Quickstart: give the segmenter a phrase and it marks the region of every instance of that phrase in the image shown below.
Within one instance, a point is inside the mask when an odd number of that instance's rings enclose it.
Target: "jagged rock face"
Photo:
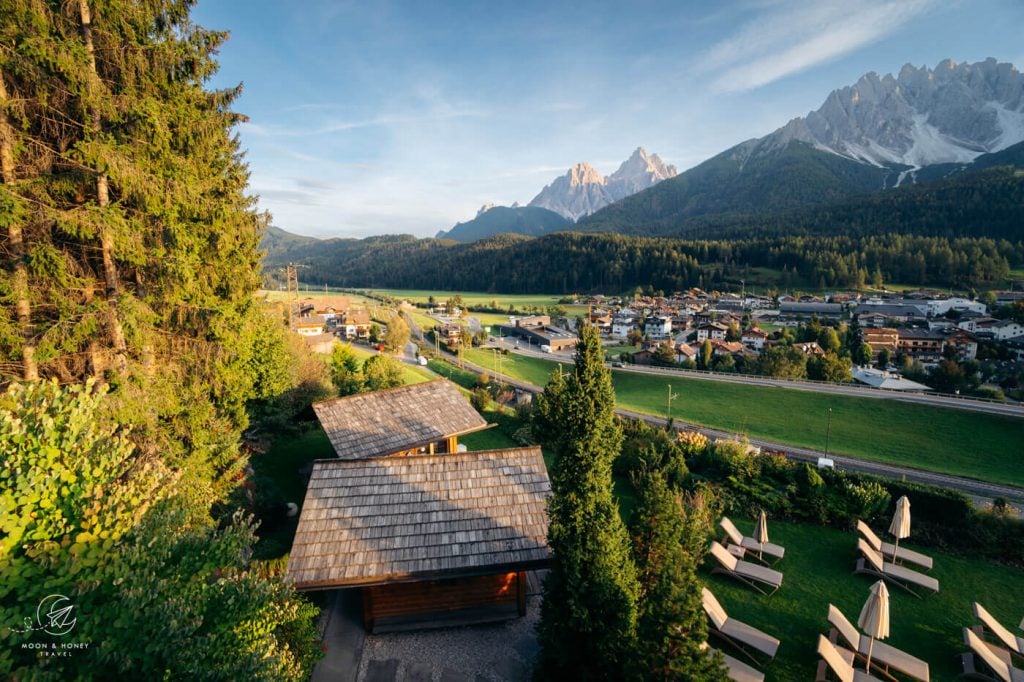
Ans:
[[[790,122],[764,140],[759,147],[765,150],[775,149],[793,140],[808,142],[821,149],[875,165],[901,164],[916,167],[939,163],[969,162],[982,153],[998,151],[1024,140],[1024,76],[1012,65],[991,59],[973,64],[957,64],[951,60],[942,61],[933,69],[905,65],[897,76],[868,73],[855,84],[832,92],[820,109]]]
[[[574,221],[605,206],[649,187],[669,177],[677,175],[675,166],[665,164],[656,154],[649,155],[639,147],[615,172],[606,178],[588,164],[580,163],[570,168],[568,172],[546,186],[528,205],[545,208]]]

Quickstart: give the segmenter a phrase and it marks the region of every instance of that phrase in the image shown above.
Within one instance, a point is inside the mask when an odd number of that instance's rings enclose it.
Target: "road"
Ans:
[[[1024,418],[1024,405],[1020,404],[994,402],[944,395],[934,395],[914,393],[906,393],[863,386],[778,379],[766,377],[740,376],[721,373],[629,365],[615,370],[627,372],[751,385],[779,387],[827,394],[888,400],[1015,417]],[[556,362],[574,362],[571,353],[545,353],[504,341],[500,346],[520,354]]]

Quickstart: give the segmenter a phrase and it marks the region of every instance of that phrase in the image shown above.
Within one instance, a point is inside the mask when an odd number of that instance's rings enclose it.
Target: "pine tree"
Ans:
[[[621,450],[623,435],[614,415],[614,395],[610,373],[603,363],[603,352],[596,326],[580,325],[574,370],[564,376],[559,369],[537,401],[536,424],[541,443],[554,453],[555,459],[551,474],[552,494],[549,504],[549,543],[554,553],[551,572],[545,583],[539,632],[543,671],[547,679],[610,680],[621,679],[627,669],[635,635],[637,580],[629,549],[629,539],[612,493],[612,462]]]
[[[723,667],[701,647],[707,637],[707,625],[702,605],[701,586],[697,573],[706,539],[706,528],[702,528],[700,514],[687,509],[659,471],[645,473],[640,483],[640,499],[631,523],[634,553],[640,586],[637,644],[634,664],[637,678],[645,680],[692,680],[711,681],[728,679]]]

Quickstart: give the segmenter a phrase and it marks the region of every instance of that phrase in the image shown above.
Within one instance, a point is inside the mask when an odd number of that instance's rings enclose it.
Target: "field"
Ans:
[[[1024,420],[885,400],[816,394],[792,389],[744,385],[676,377],[661,377],[613,370],[618,405],[625,409],[665,417],[668,386],[679,396],[673,403],[672,414],[678,420],[797,446],[824,449],[829,407],[832,411],[828,451],[864,459],[915,467],[1013,485],[1024,485],[1024,464],[1019,455],[1024,432]],[[512,354],[502,357],[502,371],[509,375],[543,387],[556,364],[552,361]],[[475,349],[466,353],[466,359],[492,371],[495,365],[492,351]]]
[[[868,576],[851,575],[856,562],[855,534],[826,528],[778,522],[769,522],[770,540],[786,547],[786,557],[775,567],[784,573],[783,587],[769,598],[721,574],[707,577],[708,585],[728,614],[782,640],[776,659],[762,668],[767,680],[813,680],[817,658],[815,651],[818,634],[828,634],[828,603],[836,605],[854,625],[873,582]],[[936,561],[931,574],[940,581],[941,592],[921,599],[890,585],[890,637],[886,642],[929,663],[932,680],[955,680],[960,671],[958,653],[965,650],[961,628],[973,624],[971,603],[978,600],[1001,622],[1013,629],[1024,611],[1024,574],[1019,569],[927,551]],[[737,524],[747,535],[753,532],[753,522],[740,520]],[[712,638],[711,643],[736,656],[724,644]]]

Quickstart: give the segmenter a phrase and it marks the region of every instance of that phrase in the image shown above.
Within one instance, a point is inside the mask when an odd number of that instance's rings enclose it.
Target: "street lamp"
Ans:
[[[827,411],[827,425],[825,447],[825,454],[827,458],[829,451],[829,447],[830,427],[831,421],[832,409],[830,406]]]
[[[673,393],[672,389],[671,384],[668,384],[667,409],[667,419],[671,421],[671,405],[673,400],[679,397],[677,393]]]

